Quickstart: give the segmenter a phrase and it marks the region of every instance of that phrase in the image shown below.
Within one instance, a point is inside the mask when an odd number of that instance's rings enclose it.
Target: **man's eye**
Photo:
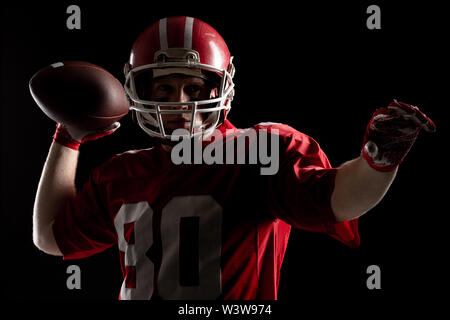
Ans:
[[[191,85],[187,87],[186,90],[189,93],[196,93],[200,91],[201,89],[201,87],[197,85]]]
[[[170,86],[168,85],[159,85],[158,88],[159,91],[165,92],[169,92],[170,90]]]

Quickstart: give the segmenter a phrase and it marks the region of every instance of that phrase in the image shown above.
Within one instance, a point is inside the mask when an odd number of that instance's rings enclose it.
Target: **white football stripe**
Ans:
[[[62,62],[57,62],[52,64],[51,63],[51,67],[56,68],[64,66],[64,63]]]

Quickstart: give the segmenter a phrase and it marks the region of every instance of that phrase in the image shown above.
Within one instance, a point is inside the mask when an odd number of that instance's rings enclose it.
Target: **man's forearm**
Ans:
[[[56,215],[63,207],[69,198],[75,195],[75,176],[78,157],[78,151],[72,150],[57,143],[53,142],[43,169],[42,175],[38,186],[33,213],[33,240],[36,246],[45,252],[52,254],[61,254],[55,242],[51,228]]]
[[[370,210],[383,198],[395,177],[397,170],[389,172],[384,172],[378,171],[369,166],[362,156],[343,164],[338,170],[335,181],[335,187],[331,199],[331,205],[337,221],[344,221],[353,219],[358,217]]]

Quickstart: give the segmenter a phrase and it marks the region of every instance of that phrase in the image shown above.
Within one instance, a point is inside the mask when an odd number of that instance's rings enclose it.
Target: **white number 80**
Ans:
[[[215,299],[221,294],[221,271],[220,267],[221,253],[221,236],[222,208],[210,195],[200,195],[198,196],[181,196],[172,198],[162,210],[161,219],[161,229],[162,257],[161,266],[158,276],[158,292],[162,299]],[[131,288],[126,286],[126,279],[124,279],[119,297],[123,300],[135,299],[142,300],[150,299],[153,295],[154,269],[154,263],[145,255],[153,243],[153,210],[146,201],[142,202],[122,205],[114,221],[118,237],[118,247],[124,254],[124,261],[125,267],[135,267],[135,286]],[[180,281],[180,242],[181,224],[182,218],[194,218],[198,220],[198,235],[192,235],[198,238],[198,256],[198,284],[182,285]],[[130,244],[125,240],[124,233],[125,225],[134,222],[134,244]]]

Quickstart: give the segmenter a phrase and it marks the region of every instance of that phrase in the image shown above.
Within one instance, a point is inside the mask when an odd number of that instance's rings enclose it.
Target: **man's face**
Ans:
[[[177,74],[152,79],[143,86],[142,82],[138,89],[143,99],[160,102],[190,102],[209,99],[217,96],[217,89],[212,87],[207,81],[198,77]],[[181,114],[161,114],[165,129],[170,134],[174,129],[183,128],[189,130],[191,125],[191,121],[194,121],[194,126],[194,130],[200,127],[210,113],[196,113],[194,120],[191,119],[191,113],[185,113]],[[192,110],[190,105],[172,107],[170,106],[161,106],[161,110]]]

